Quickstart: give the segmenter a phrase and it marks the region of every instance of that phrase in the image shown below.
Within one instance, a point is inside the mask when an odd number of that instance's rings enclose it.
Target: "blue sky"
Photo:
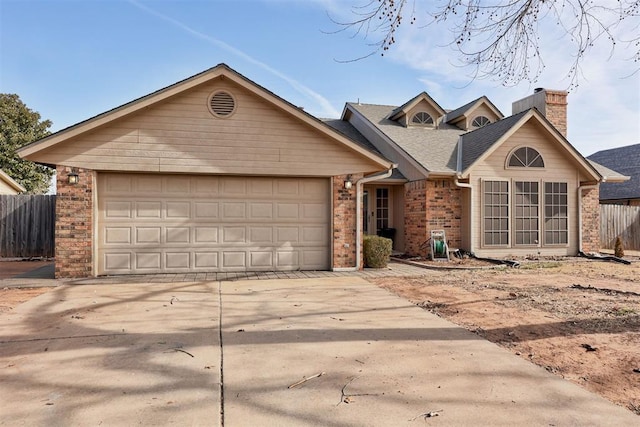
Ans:
[[[538,81],[507,88],[489,80],[470,80],[468,71],[455,66],[456,52],[442,46],[446,27],[430,28],[402,27],[396,44],[384,57],[377,54],[358,61],[338,62],[357,58],[370,52],[369,41],[348,31],[329,35],[339,28],[327,15],[346,20],[351,18],[349,7],[367,0],[130,0],[0,0],[0,93],[17,93],[28,106],[53,122],[52,131],[59,130],[224,62],[239,72],[294,104],[319,117],[338,117],[346,101],[399,105],[425,90],[444,108],[455,108],[486,94],[506,116],[511,114],[511,102],[532,93],[535,87],[567,90],[569,83],[564,76],[568,68],[567,44],[554,35],[543,40],[546,70]],[[569,94],[569,141],[585,156],[600,150],[640,143],[640,75],[638,65],[626,59],[633,54],[620,45],[611,58],[605,46],[597,46],[584,65],[580,86]]]

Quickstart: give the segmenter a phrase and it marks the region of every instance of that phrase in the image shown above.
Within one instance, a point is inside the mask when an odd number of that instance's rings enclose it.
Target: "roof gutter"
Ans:
[[[461,183],[459,180],[461,176],[457,175],[454,182],[457,187],[461,188],[465,188],[469,189],[470,195],[470,208],[469,219],[471,222],[469,229],[469,251],[472,255],[474,253],[473,248],[474,241],[473,238],[473,227],[474,213],[473,190],[473,186],[468,183]]]

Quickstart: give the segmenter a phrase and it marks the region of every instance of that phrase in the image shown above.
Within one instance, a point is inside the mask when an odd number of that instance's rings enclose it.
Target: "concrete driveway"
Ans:
[[[0,425],[72,426],[77,425],[373,426],[458,425],[622,426],[638,424],[639,417],[494,345],[355,276],[308,279],[246,280],[228,282],[138,283],[63,285],[26,303],[0,318]],[[431,412],[439,415],[430,419],[420,415]],[[319,374],[323,374],[291,388],[296,383]]]

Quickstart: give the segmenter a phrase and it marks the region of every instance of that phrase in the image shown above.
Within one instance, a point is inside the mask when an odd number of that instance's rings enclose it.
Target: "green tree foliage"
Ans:
[[[21,101],[19,96],[15,94],[0,94],[0,168],[25,188],[30,194],[41,194],[46,192],[54,172],[52,169],[20,158],[15,151],[32,142],[50,134],[49,129],[52,123],[50,120],[41,120],[40,114],[30,109]]]

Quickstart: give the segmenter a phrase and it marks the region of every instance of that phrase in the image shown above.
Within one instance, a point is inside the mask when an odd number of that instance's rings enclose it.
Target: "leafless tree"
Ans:
[[[574,50],[566,53],[574,59],[570,69],[566,70],[572,86],[577,85],[581,61],[597,43],[604,42],[609,46],[611,56],[616,48],[621,48],[630,61],[640,65],[640,0],[448,0],[424,2],[413,0],[369,0],[364,5],[352,6],[351,11],[355,18],[346,22],[333,19],[341,28],[337,31],[352,30],[355,36],[379,37],[369,44],[373,50],[359,59],[378,53],[383,54],[395,44],[398,30],[407,21],[410,25],[427,26],[447,25],[452,34],[448,44],[460,52],[462,65],[471,66],[474,78],[491,78],[507,86],[514,85],[522,81],[535,82],[544,68],[541,47],[541,23],[553,21],[564,37],[569,38]],[[427,9],[418,13],[416,6]]]

